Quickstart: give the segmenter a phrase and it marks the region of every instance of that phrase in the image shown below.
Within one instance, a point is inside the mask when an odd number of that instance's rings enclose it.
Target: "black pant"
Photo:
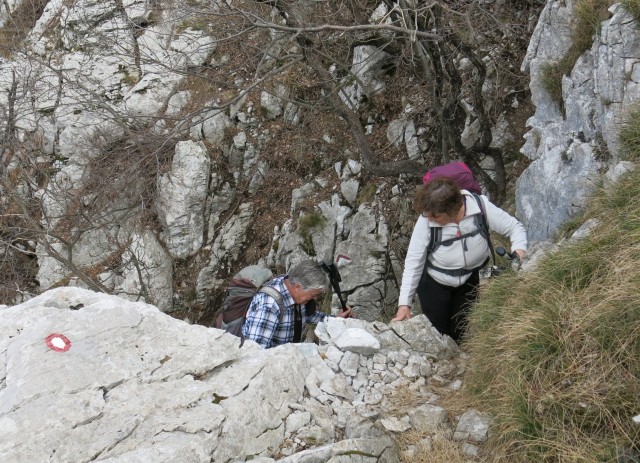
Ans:
[[[429,275],[425,266],[417,291],[422,311],[439,332],[448,335],[458,343],[462,338],[466,325],[468,311],[477,299],[477,290],[479,283],[479,271],[474,271],[466,282],[458,288],[439,284]]]

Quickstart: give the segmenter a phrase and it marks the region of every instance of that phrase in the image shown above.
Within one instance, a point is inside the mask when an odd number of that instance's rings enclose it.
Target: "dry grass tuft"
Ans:
[[[599,192],[592,202],[589,215],[600,217],[602,224],[589,238],[566,246],[558,253],[546,257],[535,270],[524,275],[505,275],[485,286],[480,301],[470,320],[468,390],[480,400],[484,409],[495,417],[488,445],[495,462],[568,462],[623,461],[621,455],[635,455],[638,451],[640,430],[630,419],[640,412],[640,294],[640,208],[640,173],[630,173],[614,190]]]
[[[619,137],[622,147],[622,153],[625,158],[632,161],[637,161],[640,157],[640,111],[635,110],[626,116],[626,120],[619,135]]]
[[[640,0],[623,0],[620,2],[623,6],[623,7],[635,17],[636,21],[640,21]]]
[[[465,455],[462,451],[459,443],[452,440],[452,434],[450,430],[442,428],[438,430],[433,434],[429,435],[415,431],[409,431],[401,435],[397,440],[402,449],[410,449],[409,452],[403,452],[400,460],[404,463],[465,463],[475,461],[470,457]]]

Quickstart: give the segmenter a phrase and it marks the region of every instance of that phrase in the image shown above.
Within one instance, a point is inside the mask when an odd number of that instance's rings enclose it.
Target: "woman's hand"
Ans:
[[[516,253],[519,259],[520,260],[522,261],[526,255],[526,251],[521,249],[516,249],[514,252]]]
[[[400,305],[397,310],[396,317],[391,320],[392,321],[398,321],[407,320],[411,318],[411,308],[407,305]]]

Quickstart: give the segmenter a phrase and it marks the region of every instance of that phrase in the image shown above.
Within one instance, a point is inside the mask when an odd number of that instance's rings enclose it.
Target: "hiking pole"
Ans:
[[[495,252],[502,257],[506,257],[510,260],[519,260],[519,257],[515,251],[510,253],[506,251],[505,247],[499,246],[495,248]]]
[[[322,262],[321,265],[323,269],[328,275],[332,286],[334,291],[337,295],[339,299],[341,306],[341,310],[345,311],[348,309],[342,297],[340,288],[339,283],[341,279],[338,269],[334,263],[330,263]]]
[[[501,246],[497,246],[499,247],[496,247],[495,251],[499,256],[508,258],[512,263],[512,269],[515,265],[515,270],[519,269],[520,265],[520,258],[516,252],[515,251],[511,252],[512,253],[507,252],[505,248]]]

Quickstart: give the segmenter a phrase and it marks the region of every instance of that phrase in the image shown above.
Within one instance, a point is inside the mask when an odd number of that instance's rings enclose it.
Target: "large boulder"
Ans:
[[[267,350],[248,340],[240,350],[239,339],[220,330],[189,324],[166,315],[150,305],[76,288],[65,287],[51,290],[20,305],[0,308],[0,460],[7,463],[30,461],[193,462],[271,461],[308,463],[322,461],[365,461],[373,463],[399,463],[398,451],[391,433],[423,426],[422,420],[410,419],[409,410],[421,404],[414,402],[401,411],[394,396],[408,388],[433,401],[435,396],[427,391],[432,380],[439,386],[457,368],[445,359],[453,352],[442,337],[428,348],[415,334],[431,331],[424,316],[392,328],[379,324],[331,318],[329,324],[321,324],[327,344],[290,344]],[[354,454],[366,459],[351,460]],[[433,364],[437,357],[443,364]]]

